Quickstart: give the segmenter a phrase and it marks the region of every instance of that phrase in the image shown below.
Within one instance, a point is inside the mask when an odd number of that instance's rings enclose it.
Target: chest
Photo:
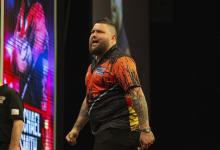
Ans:
[[[3,118],[9,116],[7,115],[8,113],[8,99],[6,95],[4,95],[0,94],[0,118]]]
[[[111,65],[105,64],[103,64],[99,66],[92,72],[91,69],[89,69],[86,75],[86,84],[87,88],[91,87],[92,86],[98,88],[106,88],[110,86],[116,82],[114,75],[114,71],[112,70]]]

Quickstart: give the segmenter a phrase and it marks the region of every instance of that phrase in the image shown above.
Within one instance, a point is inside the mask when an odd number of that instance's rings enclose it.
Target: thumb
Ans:
[[[69,136],[70,141],[72,142],[73,140],[73,133],[70,133]]]

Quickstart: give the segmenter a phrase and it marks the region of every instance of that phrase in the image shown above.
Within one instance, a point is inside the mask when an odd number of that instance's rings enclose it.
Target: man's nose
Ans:
[[[96,37],[97,36],[97,32],[93,32],[92,35]]]
[[[92,39],[96,39],[97,37],[97,35],[95,31],[94,33],[92,33],[91,37]]]

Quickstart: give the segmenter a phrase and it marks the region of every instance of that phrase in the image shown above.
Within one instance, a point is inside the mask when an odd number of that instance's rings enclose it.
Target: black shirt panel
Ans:
[[[23,113],[24,105],[23,101],[20,96],[18,92],[13,89],[9,88],[7,84],[4,85],[0,87],[0,142],[4,142],[9,143],[11,139],[11,135],[13,124],[12,119],[16,119],[23,120]]]
[[[129,120],[129,113],[127,103],[125,97],[125,93],[123,89],[120,85],[116,83],[111,86],[96,97],[89,97],[91,98],[88,102],[88,98],[87,101],[89,110],[88,110],[90,117],[90,123],[93,135],[94,134],[96,134],[105,129],[111,127],[115,127],[125,129],[130,129]]]

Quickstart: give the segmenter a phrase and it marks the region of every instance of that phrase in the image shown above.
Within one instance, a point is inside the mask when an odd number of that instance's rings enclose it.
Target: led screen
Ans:
[[[9,87],[13,88],[19,92],[24,101],[24,125],[20,142],[18,148],[22,150],[53,150],[53,139],[54,95],[54,0],[4,0],[4,26],[3,71],[3,84],[7,83]]]

